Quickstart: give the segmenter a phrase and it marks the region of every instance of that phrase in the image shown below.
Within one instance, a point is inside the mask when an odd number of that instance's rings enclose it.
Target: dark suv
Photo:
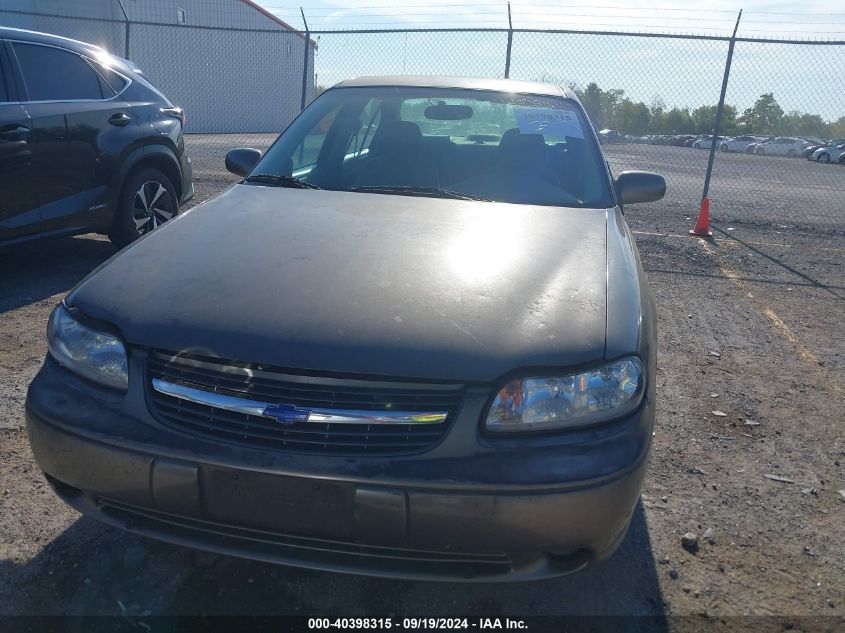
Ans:
[[[0,245],[36,238],[92,232],[106,233],[117,246],[124,246],[176,214],[181,203],[193,196],[190,163],[183,144],[184,113],[141,76],[141,71],[130,62],[112,55],[97,46],[51,35],[0,27],[0,224]]]

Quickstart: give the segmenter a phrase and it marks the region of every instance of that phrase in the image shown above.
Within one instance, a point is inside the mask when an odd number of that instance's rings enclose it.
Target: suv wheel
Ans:
[[[720,149],[722,152],[726,152],[729,150],[728,145],[723,143],[723,144],[720,145]]]
[[[827,164],[831,162],[831,158],[829,154],[825,152],[822,152],[818,157],[818,162]]]
[[[159,170],[151,168],[144,168],[131,174],[124,185],[119,198],[113,226],[109,236],[112,242],[119,247],[125,246],[154,229],[159,225],[174,217],[178,212],[178,202],[174,187],[168,177]]]

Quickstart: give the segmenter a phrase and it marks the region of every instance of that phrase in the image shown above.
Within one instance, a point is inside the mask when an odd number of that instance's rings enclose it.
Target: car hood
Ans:
[[[545,207],[415,197],[236,185],[220,196],[189,211],[128,248],[82,282],[66,300],[89,316],[117,326],[129,344],[299,369],[442,380],[489,381],[517,368],[584,365],[604,357],[607,298],[606,210]]]

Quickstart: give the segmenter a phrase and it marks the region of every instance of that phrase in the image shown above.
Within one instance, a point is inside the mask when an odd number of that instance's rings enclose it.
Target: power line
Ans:
[[[431,13],[427,12],[409,12],[404,9],[398,9],[398,13],[363,13],[359,16],[353,14],[347,17],[388,17],[442,17],[446,18],[456,16],[501,16],[504,20],[508,17],[498,12],[480,11],[463,11]],[[594,14],[576,13],[563,13],[552,11],[548,12],[537,12],[515,13],[516,18],[520,15],[527,16],[580,17],[601,18],[610,16]],[[666,16],[660,16],[662,20],[701,22],[710,22],[717,21],[734,23],[734,18],[689,18]],[[651,20],[654,16],[619,16],[619,19]],[[337,12],[317,17],[327,17]],[[350,14],[358,10],[349,10]],[[788,22],[778,22],[784,24]]]
[[[513,3],[512,10],[517,11],[529,8],[537,8],[546,7],[566,11],[570,9],[581,9],[639,11],[714,13],[721,13],[735,15],[737,11],[731,10],[684,8],[677,9],[664,7],[637,7],[609,5],[562,5],[557,3],[532,2],[524,5]],[[341,6],[333,7],[304,7],[307,14],[332,13],[339,11],[356,11],[364,9],[372,9],[405,11],[409,9],[433,9],[430,4],[423,5],[419,4],[405,5],[398,7],[387,4],[377,5]],[[817,12],[781,12],[759,11],[745,11],[749,14],[769,16],[774,15],[812,17],[845,17],[845,13]],[[263,6],[269,9],[299,11],[301,5],[279,5],[264,1]],[[444,6],[445,10],[457,7],[464,8],[489,8],[489,4],[484,5],[456,3]],[[498,14],[499,11],[488,11],[482,13]],[[502,13],[505,13],[503,4]]]
[[[337,18],[350,21],[361,18],[369,19],[384,18],[401,18],[405,19],[414,18],[442,17],[444,20],[468,17],[486,16],[498,16],[502,21],[506,21],[507,16],[492,12],[466,12],[430,13],[418,13],[403,11],[399,13],[361,13],[356,15],[351,9],[349,15],[337,16]],[[611,16],[595,14],[580,14],[548,12],[549,13],[532,12],[520,14],[515,12],[514,18],[543,16],[552,18],[563,19],[568,17],[577,18],[605,18],[613,17],[619,20],[651,20],[654,16]],[[758,25],[807,26],[831,26],[831,21],[821,22],[786,21],[748,20],[746,24]],[[686,18],[667,16],[661,16],[660,20],[667,21],[705,23],[721,22],[734,23],[734,18]],[[334,13],[321,16],[312,16],[318,19],[323,18],[334,17]]]
[[[410,19],[439,18],[441,20],[429,22],[433,24],[470,18],[475,22],[479,22],[478,18],[486,18],[493,15],[497,20],[481,20],[485,23],[499,22],[506,20],[506,15],[500,12],[482,11],[407,12],[408,6],[389,13],[377,13],[356,9],[344,9],[324,14],[312,14],[312,17],[325,19],[337,17],[351,24],[376,24],[376,22],[362,22],[362,20],[387,20],[399,18],[404,22]],[[544,17],[556,19],[575,18],[606,18],[611,17],[618,20],[637,21],[654,19],[654,16],[635,16],[631,15],[613,16],[590,13],[573,13],[552,9],[548,10],[516,13],[514,17],[518,20],[525,18]],[[746,20],[745,25],[766,25],[790,27],[799,26],[831,26],[830,21],[818,22],[805,21],[759,20]],[[733,23],[733,18],[712,18],[664,16],[659,17],[660,21],[683,22],[696,24],[720,22]],[[673,24],[670,28],[678,28]],[[793,28],[789,31],[799,31]],[[744,31],[751,30],[743,27]]]
[[[440,26],[452,30],[467,30],[466,25],[462,28],[459,26],[447,26],[451,23],[445,22],[405,22],[408,28],[436,26]],[[384,27],[390,24],[382,22],[356,22],[352,23],[344,21],[333,26],[338,30],[344,30],[350,25],[357,27],[370,26],[379,26]],[[677,30],[683,28],[679,26],[655,24],[637,25],[633,28],[646,32],[657,29],[673,29]],[[624,29],[625,25],[617,23],[591,23],[588,25],[581,25],[585,31],[592,27],[609,27],[617,29]],[[502,32],[507,31],[506,23],[499,21],[475,21],[473,25],[497,25],[501,27]],[[705,27],[699,30],[718,32],[717,28],[709,28]],[[332,28],[332,25],[325,25],[321,28]],[[522,27],[515,25],[515,30],[520,30]],[[721,33],[728,32],[723,27]],[[321,30],[315,27],[311,30]],[[687,34],[690,31],[682,31]],[[551,28],[555,28],[554,23]],[[558,27],[564,25],[558,24]],[[471,26],[468,30],[472,30]]]
[[[336,21],[351,25],[388,25],[400,22],[404,24],[423,24],[430,25],[463,23],[467,17],[471,17],[472,24],[507,24],[506,15],[496,19],[477,19],[471,14],[456,13],[445,16],[443,20],[433,21],[420,19],[432,17],[432,14],[381,15],[369,14],[354,16],[339,16]],[[625,26],[624,21],[630,21],[631,16],[622,16],[615,22],[611,23],[605,22],[583,21],[579,22],[579,26]],[[757,29],[741,28],[743,32],[799,33],[803,31],[793,28],[773,29],[775,28]],[[748,22],[749,25],[770,24],[776,26],[791,27],[795,25],[828,26],[824,23],[802,23],[768,22]],[[634,28],[659,28],[682,29],[688,27],[680,24],[664,24],[650,23],[646,24],[636,24]],[[710,30],[729,29],[725,26],[701,26],[702,21],[696,21],[696,28]],[[553,16],[548,16],[552,24],[565,24],[564,16]],[[804,30],[809,33],[840,33],[845,32],[845,28],[837,31],[830,31]],[[521,16],[517,15],[513,18],[518,22],[524,22]],[[610,17],[608,16],[576,16],[581,17]],[[378,18],[385,18],[385,21],[372,21]],[[398,17],[403,17],[400,21],[391,21]],[[635,19],[652,19],[647,17],[639,17]],[[492,14],[474,14],[487,16]],[[323,22],[328,21],[324,17]]]

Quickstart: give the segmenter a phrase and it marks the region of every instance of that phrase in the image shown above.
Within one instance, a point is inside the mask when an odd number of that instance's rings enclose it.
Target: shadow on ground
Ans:
[[[106,239],[91,235],[87,236],[34,242],[0,249],[0,314],[20,308],[68,290],[115,253],[117,249]]]
[[[638,504],[628,536],[613,558],[579,574],[557,579],[525,583],[467,584],[398,581],[312,571],[243,560],[173,546],[131,535],[81,517],[24,566],[7,561],[0,563],[0,576],[8,585],[1,593],[0,614],[65,614],[69,615],[120,614],[139,619],[153,615],[225,615],[418,616],[472,616],[599,614],[662,615],[664,607],[643,509]]]

